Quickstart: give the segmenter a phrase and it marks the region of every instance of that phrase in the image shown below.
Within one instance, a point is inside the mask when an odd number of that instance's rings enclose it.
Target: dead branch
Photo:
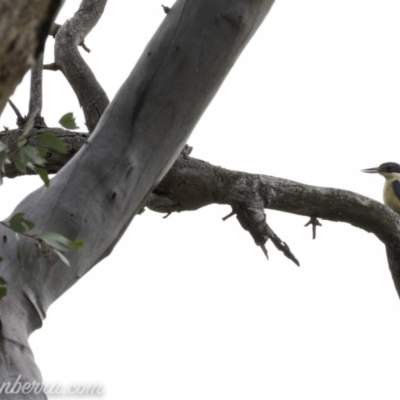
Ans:
[[[90,132],[93,130],[109,103],[108,97],[91,70],[80,54],[77,46],[84,46],[84,40],[87,35],[98,22],[104,10],[107,0],[83,0],[79,9],[71,19],[58,28],[55,38],[55,56],[54,63],[45,66],[45,69],[56,70],[61,70],[74,91],[83,110],[87,126]]]

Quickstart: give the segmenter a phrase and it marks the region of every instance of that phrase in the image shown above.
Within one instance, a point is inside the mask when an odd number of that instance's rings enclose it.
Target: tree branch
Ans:
[[[8,102],[11,107],[15,113],[17,117],[16,123],[19,128],[22,128],[25,121],[25,118],[24,118],[19,110],[15,104],[9,99]],[[22,129],[21,132],[22,134]]]
[[[67,150],[67,154],[61,154],[49,149],[45,157],[46,163],[45,168],[49,174],[55,174],[72,158],[85,143],[89,137],[89,133],[77,132],[73,132],[59,128],[42,128],[34,127],[31,131],[32,138],[27,137],[27,144],[33,146],[39,146],[34,137],[38,134],[50,133],[58,137],[65,145]],[[21,137],[22,129],[14,129],[16,130],[11,130],[0,132],[0,139],[3,143],[7,144],[11,151],[16,150],[16,144]],[[5,165],[5,174],[2,176],[9,178],[14,178],[23,175],[15,166],[13,163]],[[27,171],[28,174],[34,174],[34,172],[28,168]],[[39,147],[44,147],[41,143]]]
[[[264,175],[260,175],[228,170],[189,156],[190,149],[187,145],[164,178],[147,198],[146,206],[153,211],[170,215],[175,212],[192,211],[211,204],[225,204],[233,207],[229,216],[236,215],[243,228],[249,231],[258,246],[264,245],[268,239],[274,237],[265,221],[264,209],[272,209],[305,216],[312,216],[309,224],[314,220],[316,225],[320,225],[317,217],[337,222],[345,222],[374,234],[386,245],[395,250],[400,248],[400,221],[399,216],[383,204],[356,193],[339,189],[315,187],[288,180]],[[32,133],[52,133],[65,143],[68,153],[64,155],[49,151],[46,158],[47,162],[46,168],[49,173],[57,173],[77,152],[85,143],[90,134],[72,132],[57,128],[47,128],[43,129],[34,129]],[[22,130],[18,129],[0,133],[0,139],[12,148],[20,136]],[[6,167],[6,177],[11,178],[22,175],[12,164]],[[400,269],[400,261],[396,268],[396,257],[391,257],[395,259],[389,261],[392,270]],[[283,242],[277,237],[276,244]],[[400,271],[397,279],[400,283]],[[34,140],[28,144],[35,145]]]
[[[84,43],[84,39],[98,22],[104,10],[107,0],[83,0],[79,9],[72,18],[63,25],[59,27],[55,36],[55,59],[54,63],[46,66],[45,69],[58,69],[62,71],[75,93],[83,110],[87,126],[90,132],[92,132],[109,103],[108,97],[91,70],[80,54],[78,47]]]
[[[260,210],[271,209],[306,216],[311,216],[337,222],[345,222],[369,232],[373,233],[384,243],[400,251],[400,216],[383,204],[356,193],[344,190],[311,186],[288,180],[265,175],[258,175],[228,170],[191,157],[180,156],[156,189],[149,197],[146,204],[149,208],[156,212],[167,213],[195,210],[213,203],[230,205],[236,215],[242,205]]]
[[[44,119],[41,114],[42,113],[43,91],[43,52],[37,58],[36,62],[31,71],[30,97],[29,104],[29,115],[35,113],[34,126],[38,127],[42,126],[46,126]]]

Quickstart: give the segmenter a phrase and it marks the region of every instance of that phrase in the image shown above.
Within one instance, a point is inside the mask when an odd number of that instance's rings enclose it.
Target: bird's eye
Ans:
[[[393,167],[391,166],[387,166],[389,167],[386,167],[387,172],[392,172],[393,171]]]

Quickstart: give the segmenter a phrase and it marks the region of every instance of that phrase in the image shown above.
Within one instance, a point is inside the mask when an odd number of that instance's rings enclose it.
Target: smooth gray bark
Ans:
[[[17,243],[14,235],[2,225],[0,230],[1,250],[4,260],[0,265],[0,274],[8,281],[8,295],[0,302],[1,327],[0,340],[2,361],[0,369],[0,376],[3,381],[11,381],[21,374],[23,382],[41,379],[28,344],[28,336],[40,326],[49,306],[98,262],[110,253],[134,216],[141,208],[149,192],[153,190],[170,167],[184,146],[189,135],[241,52],[272,6],[274,0],[177,0],[151,41],[131,74],[103,115],[95,130],[84,147],[54,178],[49,189],[42,188],[31,194],[16,208],[15,212],[25,212],[28,219],[35,221],[35,232],[56,231],[71,239],[84,238],[85,244],[83,249],[67,254],[72,266],[67,269],[52,252],[47,255],[47,267],[39,266],[38,255],[34,240],[24,237],[19,241],[23,256],[22,265],[17,258]],[[39,399],[42,395],[25,397]]]

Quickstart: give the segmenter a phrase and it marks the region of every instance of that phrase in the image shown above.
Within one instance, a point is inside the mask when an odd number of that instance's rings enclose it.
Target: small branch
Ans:
[[[193,147],[192,147],[187,144],[186,144],[181,153],[182,156],[187,158],[188,157],[189,157],[193,149]]]
[[[37,58],[36,62],[34,66],[31,71],[30,99],[29,104],[29,115],[35,112],[34,126],[39,127],[45,127],[46,125],[43,117],[41,115],[42,109],[43,89],[42,91],[43,83],[43,52]]]
[[[249,232],[253,238],[257,246],[260,246],[268,260],[268,254],[265,245],[269,238],[278,250],[279,250],[288,258],[298,266],[300,266],[299,262],[290,250],[289,246],[279,238],[266,222],[266,217],[264,211],[264,206],[261,204],[256,205],[249,200],[250,206],[245,205],[240,207],[237,213],[237,218],[243,229]]]
[[[1,226],[2,225],[14,233],[14,234],[24,236],[30,239],[32,239],[38,241],[40,240],[38,236],[34,234],[29,234],[25,232],[17,232],[12,229],[10,225],[9,225],[5,222],[4,221],[0,221]]]
[[[86,46],[84,41],[83,40],[80,44],[81,47],[88,53],[89,53],[92,51]]]
[[[277,249],[283,252],[285,256],[295,263],[298,267],[300,267],[300,263],[291,251],[288,245],[279,238],[275,233],[269,226],[267,223],[268,230],[268,234],[271,240]]]
[[[304,225],[306,227],[310,225],[312,225],[312,229],[313,239],[316,239],[316,230],[317,226],[322,226],[322,225],[318,219],[314,217],[311,217],[309,221]]]
[[[228,220],[228,219],[236,214],[236,213],[237,212],[233,211],[221,219],[224,221]]]
[[[15,113],[17,117],[17,119],[16,123],[19,128],[22,128],[24,124],[25,120],[24,118],[14,103],[9,99],[8,102],[12,108]]]
[[[54,39],[56,35],[57,34],[59,29],[60,29],[61,25],[54,22],[53,22],[50,28],[49,35],[53,37]]]
[[[82,57],[77,46],[82,46],[86,51],[90,50],[84,45],[84,40],[87,35],[98,22],[104,10],[107,0],[82,0],[79,9],[72,18],[59,28],[55,40],[55,64],[62,72],[74,91],[83,110],[86,124],[90,132],[92,132],[104,111],[109,103],[107,95],[97,80],[90,68]],[[47,65],[45,69],[50,69]]]
[[[171,11],[170,7],[169,7],[162,5],[161,5],[166,15],[167,14],[170,12],[170,9]]]
[[[265,245],[264,244],[260,245],[260,246],[267,259],[268,261],[269,259],[269,257],[268,252]]]
[[[49,63],[51,64],[47,64],[43,65],[43,69],[46,70],[56,71],[60,70],[59,66],[55,63]]]

